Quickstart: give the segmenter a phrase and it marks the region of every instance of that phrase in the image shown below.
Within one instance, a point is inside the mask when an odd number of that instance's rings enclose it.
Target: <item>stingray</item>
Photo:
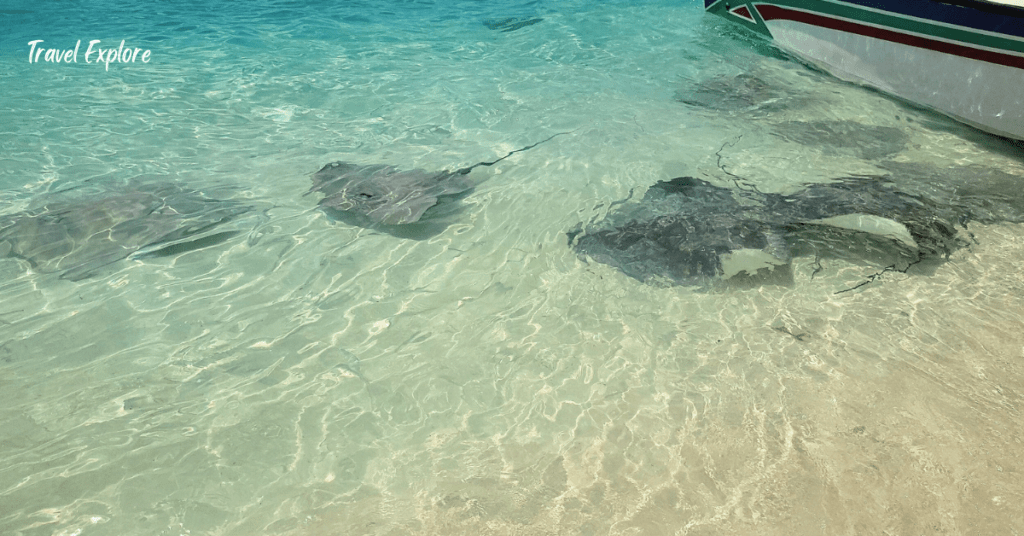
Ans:
[[[968,243],[957,231],[973,217],[970,208],[953,203],[942,203],[924,196],[900,191],[889,177],[884,177],[850,177],[808,186],[791,194],[765,194],[753,189],[720,187],[696,178],[682,177],[656,183],[647,191],[639,203],[627,204],[600,222],[568,232],[569,244],[581,257],[614,266],[629,276],[646,283],[705,287],[734,278],[738,280],[791,283],[790,263],[794,257],[839,258],[905,271],[909,266],[929,260],[943,260]]]
[[[903,130],[893,127],[867,125],[852,121],[790,121],[776,124],[773,129],[778,137],[807,146],[817,146],[827,154],[838,154],[849,153],[866,160],[877,160],[891,156],[903,150],[908,143],[909,137]]]
[[[364,165],[342,162],[334,162],[326,165],[312,176],[313,185],[307,193],[319,192],[325,195],[317,204],[329,215],[351,225],[380,230],[396,236],[414,238],[435,234],[447,226],[446,216],[451,216],[457,209],[455,202],[473,191],[477,183],[466,176],[474,169],[481,166],[491,166],[519,152],[526,151],[563,133],[559,133],[537,143],[513,151],[493,161],[479,163],[453,171],[430,172],[420,169],[403,171],[393,166],[380,164]]]
[[[743,73],[735,76],[715,76],[675,92],[675,100],[682,103],[715,111],[753,110],[764,107],[781,108],[780,102],[788,97],[787,93],[775,88],[760,78],[750,74]]]
[[[507,17],[507,18],[487,20],[483,22],[484,26],[492,30],[497,30],[503,32],[511,32],[540,22],[544,19],[539,18],[521,17]]]
[[[460,171],[429,172],[419,169],[403,171],[388,165],[360,165],[342,162],[335,162],[327,165],[313,175],[313,185],[309,192],[322,192],[324,196],[319,203],[320,208],[331,210],[334,215],[345,214],[364,221],[361,226],[368,227],[375,225],[390,226],[408,225],[419,221],[429,209],[440,203],[456,198],[472,190],[475,184]]]
[[[60,278],[76,281],[96,275],[101,269],[131,256],[169,256],[218,244],[236,235],[238,231],[221,231],[218,226],[248,211],[250,207],[234,201],[210,198],[197,191],[170,184],[138,186],[121,191],[113,191],[76,197],[68,192],[48,196],[38,208],[11,215],[0,216],[0,256],[16,258],[25,262],[35,271],[43,273],[60,273]]]

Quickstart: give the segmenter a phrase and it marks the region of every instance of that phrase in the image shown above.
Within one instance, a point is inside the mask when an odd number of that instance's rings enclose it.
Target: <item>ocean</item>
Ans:
[[[686,1],[470,0],[60,2],[6,1],[0,9],[0,471],[0,534],[24,536],[161,535],[688,535],[1023,534],[1024,274],[1024,149],[872,90],[833,79]],[[792,249],[767,276],[682,284],[669,277],[640,277],[574,246],[574,237],[644,203],[653,184],[689,176],[722,191],[794,197],[845,177],[871,178],[938,207],[970,205],[972,217],[953,220],[955,247],[920,262],[888,265],[876,245],[908,248],[857,230],[798,224],[805,247]],[[392,226],[354,223],[321,206],[311,178],[332,161],[437,173],[475,166],[436,227],[406,236]]]

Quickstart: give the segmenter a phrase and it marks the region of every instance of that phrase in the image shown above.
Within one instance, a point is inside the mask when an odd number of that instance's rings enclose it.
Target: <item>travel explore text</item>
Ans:
[[[105,64],[105,70],[109,70],[110,63],[134,63],[137,59],[144,63],[149,63],[152,51],[138,48],[125,47],[125,40],[121,40],[120,47],[106,49],[98,47],[100,40],[90,40],[84,55],[85,63]],[[45,41],[41,40],[34,40],[27,43],[30,47],[29,56],[29,63],[39,63],[40,61],[54,63],[78,63],[78,56],[81,40],[77,41],[74,48],[61,49],[57,48],[44,48],[40,45]]]

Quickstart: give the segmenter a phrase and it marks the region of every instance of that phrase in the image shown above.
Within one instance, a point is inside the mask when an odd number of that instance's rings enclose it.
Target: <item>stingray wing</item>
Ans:
[[[75,281],[89,277],[105,266],[126,258],[142,248],[187,239],[202,241],[206,231],[252,208],[235,202],[208,198],[198,193],[171,186],[146,190],[140,189],[48,204],[39,209],[12,216],[0,231],[0,254],[23,259],[39,272],[62,272],[61,278]]]

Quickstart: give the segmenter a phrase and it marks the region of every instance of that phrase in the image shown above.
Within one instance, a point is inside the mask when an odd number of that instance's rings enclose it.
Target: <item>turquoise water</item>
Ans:
[[[566,231],[603,217],[657,181],[688,174],[724,186],[740,178],[766,192],[788,192],[838,176],[884,174],[917,191],[969,183],[980,198],[1018,197],[1024,162],[1017,147],[808,68],[703,12],[697,2],[271,2],[219,3],[173,1],[135,4],[6,2],[0,17],[0,213],[29,211],[54,192],[129,193],[140,184],[174,184],[252,208],[221,227],[236,234],[210,247],[155,257],[131,256],[76,282],[7,256],[0,263],[0,535],[625,534],[1011,534],[1024,532],[1020,411],[1024,377],[1024,228],[1012,222],[970,226],[971,245],[927,270],[886,274],[850,293],[882,267],[840,260],[792,259],[792,282],[711,290],[643,284],[610,267],[579,258],[567,245]],[[449,171],[500,157],[559,133],[566,133],[471,174],[478,182],[447,229],[421,241],[339,223],[317,208],[309,176],[332,160]],[[91,39],[150,51],[150,62],[85,64],[84,51]],[[29,63],[29,40],[64,50],[82,41],[77,63]],[[542,21],[505,33],[484,24],[511,17]],[[762,81],[737,92],[741,74]]]

